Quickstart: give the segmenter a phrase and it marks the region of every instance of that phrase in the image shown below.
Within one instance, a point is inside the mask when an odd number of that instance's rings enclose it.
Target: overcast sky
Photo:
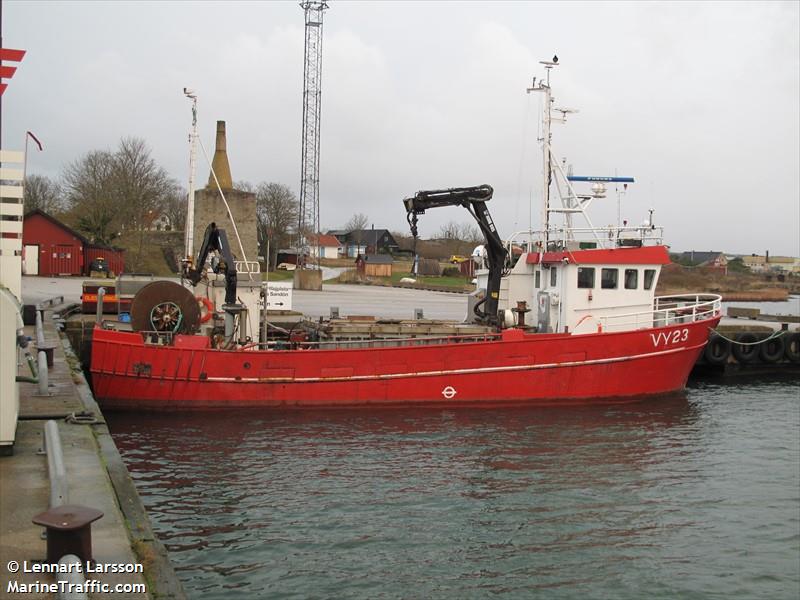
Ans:
[[[419,190],[490,183],[496,190],[490,207],[501,234],[539,224],[541,161],[538,143],[540,95],[525,93],[533,77],[543,73],[538,61],[558,55],[561,63],[551,78],[557,105],[581,111],[554,129],[554,150],[581,174],[635,176],[623,205],[624,216],[638,224],[652,207],[673,250],[720,250],[737,253],[800,254],[800,12],[798,2],[601,3],[487,2],[350,2],[331,0],[324,24],[320,186],[322,228],[340,227],[355,213],[364,213],[376,227],[407,231],[401,199]],[[229,159],[234,180],[282,182],[299,194],[304,17],[297,2],[240,3],[188,2],[28,2],[3,1],[3,46],[28,50],[3,97],[2,148],[22,149],[26,129],[36,133],[46,150],[29,156],[29,172],[58,177],[64,165],[91,150],[114,148],[123,135],[145,138],[155,159],[185,186],[188,178],[188,134],[192,114],[181,89],[188,85],[199,93],[200,134],[207,149],[212,152],[216,119],[227,120]],[[470,222],[465,211],[454,208],[428,212],[419,222],[422,236],[431,236],[447,221]],[[613,193],[592,206],[595,226],[616,223],[616,199]],[[209,170],[200,154],[197,179],[204,184]]]

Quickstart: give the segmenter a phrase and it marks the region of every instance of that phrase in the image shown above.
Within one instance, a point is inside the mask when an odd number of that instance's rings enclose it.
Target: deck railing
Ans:
[[[234,265],[238,273],[244,273],[256,275],[260,275],[261,269],[259,261],[234,261]]]
[[[710,319],[721,315],[721,296],[714,294],[678,294],[654,298],[653,310],[622,314],[595,317],[601,331],[619,331],[655,327],[663,327],[676,324],[688,323]]]
[[[507,249],[511,249],[512,245],[520,245],[528,252],[540,252],[543,246],[541,242],[545,237],[549,240],[547,250],[552,251],[569,249],[578,250],[582,241],[592,244],[585,248],[613,248],[634,245],[650,246],[663,244],[663,228],[659,226],[615,226],[611,225],[606,227],[557,227],[551,228],[546,236],[544,231],[538,230],[525,230],[514,232],[505,242]]]

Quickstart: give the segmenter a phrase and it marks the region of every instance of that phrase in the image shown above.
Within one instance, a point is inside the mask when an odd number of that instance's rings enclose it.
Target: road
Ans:
[[[425,319],[462,320],[466,314],[467,297],[463,294],[360,285],[324,284],[321,292],[293,290],[293,309],[313,318],[329,316],[331,307],[338,307],[340,316],[357,315],[371,315],[382,318],[401,319],[412,319],[416,308],[422,308]],[[55,278],[24,276],[22,285],[23,299],[26,304],[35,304],[63,294],[66,302],[80,302],[81,286],[85,278],[71,277]]]

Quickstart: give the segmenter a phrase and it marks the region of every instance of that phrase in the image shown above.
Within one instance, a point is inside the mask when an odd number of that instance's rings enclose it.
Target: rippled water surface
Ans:
[[[187,415],[109,415],[110,426],[154,524],[191,598],[487,598],[796,598],[800,596],[800,385],[794,382],[696,385],[685,394],[631,405],[597,408],[430,411],[246,412]]]

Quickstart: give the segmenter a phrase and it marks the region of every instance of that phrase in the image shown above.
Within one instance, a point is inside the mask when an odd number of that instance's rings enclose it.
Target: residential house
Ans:
[[[727,275],[728,265],[728,259],[724,253],[716,251],[691,251],[685,252],[678,255],[679,262],[693,266],[701,267],[722,273]]]
[[[755,254],[748,256],[743,256],[742,258],[743,264],[753,272],[762,272],[766,270],[766,257],[762,255],[756,255]]]
[[[320,257],[326,259],[334,259],[340,256],[342,249],[341,244],[335,235],[325,234],[320,234],[317,236],[310,236],[308,241],[309,247],[309,253],[311,257],[317,258],[317,250],[319,247],[320,253]]]
[[[393,253],[398,251],[399,247],[392,235],[387,229],[373,229],[356,230],[345,232],[338,230],[332,230],[328,231],[328,235],[334,235],[340,242],[342,249],[341,255],[351,258],[355,258],[359,255],[364,254]]]
[[[800,273],[800,258],[793,257],[762,255],[754,255],[742,257],[743,264],[749,268],[752,272],[759,273],[773,272],[784,273]]]
[[[172,229],[171,222],[170,218],[164,213],[158,213],[149,220],[147,228],[150,231],[169,231]]]
[[[800,273],[800,259],[794,257],[778,256],[770,256],[765,266],[771,271],[781,273]]]

